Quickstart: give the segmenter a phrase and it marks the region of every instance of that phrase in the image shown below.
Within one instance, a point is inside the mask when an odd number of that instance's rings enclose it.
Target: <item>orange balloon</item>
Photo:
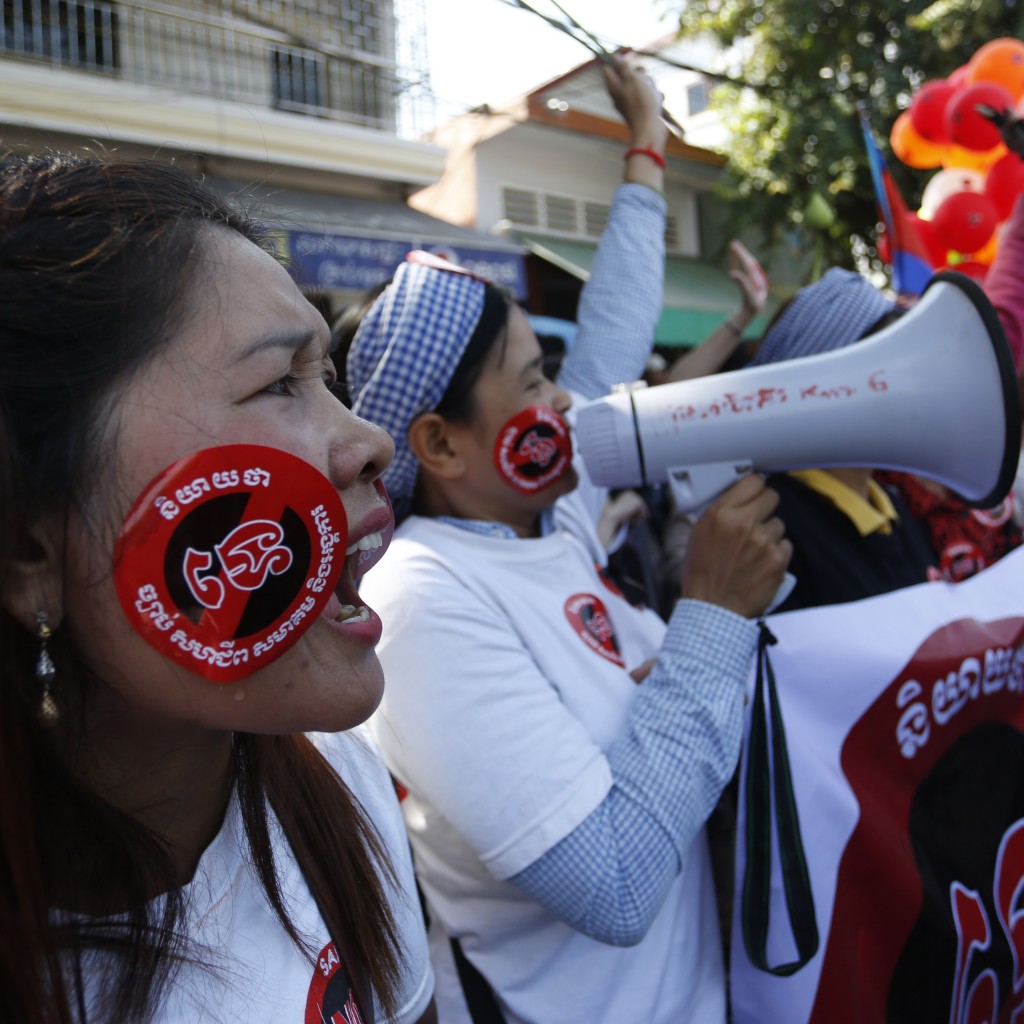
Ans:
[[[998,228],[993,233],[987,243],[971,255],[971,259],[976,262],[988,266],[992,263],[998,250],[1000,235]]]
[[[905,110],[895,119],[890,134],[890,144],[894,153],[899,160],[911,167],[925,169],[938,167],[947,148],[945,145],[937,145],[924,139],[913,126],[909,112]]]
[[[999,160],[1009,152],[1004,143],[1000,143],[986,151],[977,151],[953,144],[947,146],[941,160],[942,166],[947,169],[963,169],[974,170],[984,174]]]
[[[990,41],[983,45],[976,51],[968,62],[965,83],[970,84],[985,82],[1001,85],[1009,91],[1015,101],[1024,95],[1024,42],[1013,38],[1006,37]]]

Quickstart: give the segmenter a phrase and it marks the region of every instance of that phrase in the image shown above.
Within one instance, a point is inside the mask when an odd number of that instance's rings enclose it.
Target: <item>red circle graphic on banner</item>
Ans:
[[[161,654],[213,682],[230,683],[256,672],[288,650],[318,617],[334,590],[344,566],[348,527],[341,499],[330,481],[312,465],[286,451],[255,445],[229,445],[202,450],[173,463],[150,483],[128,514],[120,532],[114,556],[115,583],[122,607],[134,629]]]
[[[506,423],[499,432],[494,451],[495,464],[502,478],[511,486],[522,493],[531,494],[551,485],[562,477],[570,469],[573,451],[572,440],[568,424],[562,416],[547,407],[535,405],[523,409]]]

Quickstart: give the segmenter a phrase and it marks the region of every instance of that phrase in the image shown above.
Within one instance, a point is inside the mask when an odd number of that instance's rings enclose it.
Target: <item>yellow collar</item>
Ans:
[[[827,499],[850,520],[863,537],[876,532],[886,535],[891,534],[894,525],[899,523],[899,517],[886,491],[873,479],[869,481],[869,498],[866,502],[862,497],[827,471],[814,469],[801,471],[793,471],[789,475],[797,479],[809,488]]]

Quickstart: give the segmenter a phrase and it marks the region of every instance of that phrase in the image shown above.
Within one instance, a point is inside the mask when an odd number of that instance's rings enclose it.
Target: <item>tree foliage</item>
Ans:
[[[825,238],[825,262],[851,266],[851,237],[863,238],[872,256],[877,212],[855,107],[864,102],[893,172],[912,210],[930,173],[912,171],[890,155],[887,140],[892,123],[924,80],[948,76],[988,40],[1008,36],[1024,38],[1024,0],[683,0],[665,0],[679,15],[682,37],[708,33],[740,55],[729,77],[749,85],[750,89],[725,81],[713,91],[713,101],[730,133],[729,165],[720,183],[724,194],[732,199],[735,225],[758,223],[770,238],[795,222],[813,237],[813,230],[802,221],[807,202],[816,191],[827,200],[837,215]]]

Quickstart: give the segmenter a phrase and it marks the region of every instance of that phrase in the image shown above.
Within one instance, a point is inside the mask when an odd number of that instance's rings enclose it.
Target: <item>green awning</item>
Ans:
[[[738,308],[739,292],[728,272],[716,265],[688,257],[670,256],[666,259],[663,312],[656,329],[655,344],[679,348],[696,346]],[[544,236],[517,233],[517,239],[531,252],[583,281],[588,279],[596,248],[594,244]],[[754,319],[745,332],[745,337],[758,337],[767,325],[769,313]]]

